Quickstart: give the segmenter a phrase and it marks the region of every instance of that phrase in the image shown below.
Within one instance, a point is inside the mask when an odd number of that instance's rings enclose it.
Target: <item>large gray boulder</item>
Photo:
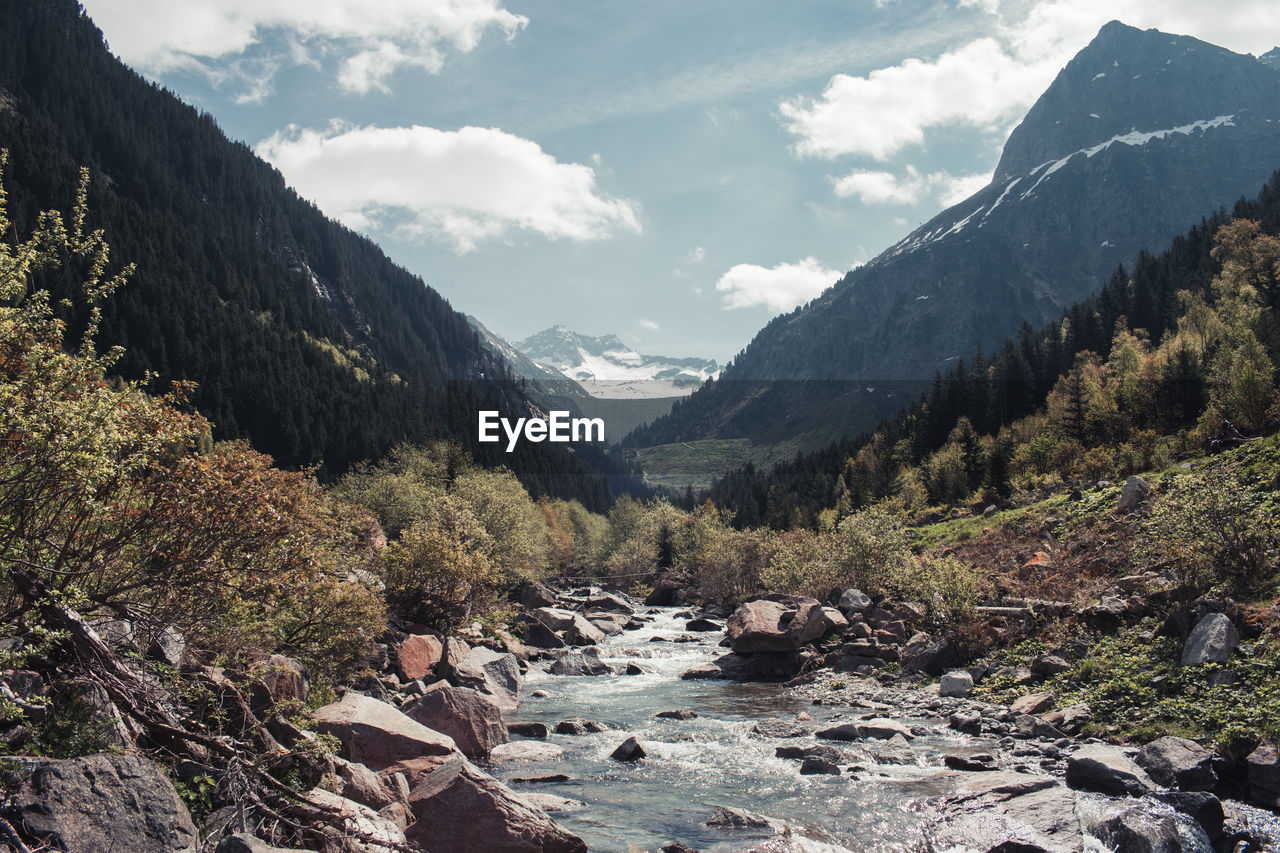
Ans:
[[[551,665],[547,671],[551,674],[561,676],[595,676],[612,674],[613,670],[609,665],[600,660],[598,648],[590,647],[580,651],[568,651],[561,654]]]
[[[962,670],[956,670],[943,675],[939,683],[939,696],[960,698],[967,697],[974,689],[973,677],[969,672]]]
[[[458,752],[455,743],[449,736],[431,729],[412,719],[390,704],[353,692],[348,692],[341,701],[321,707],[314,712],[317,731],[334,735],[341,742],[343,757],[366,766],[375,771],[381,771],[393,765],[421,757],[449,756]]]
[[[742,603],[730,618],[726,629],[731,648],[736,654],[749,654],[761,652],[783,652],[794,651],[804,644],[821,638],[832,625],[817,599],[788,596],[770,596]]]
[[[1274,744],[1263,741],[1246,759],[1246,768],[1250,799],[1255,805],[1274,810],[1280,810],[1280,752]]]
[[[489,697],[474,690],[441,684],[432,686],[427,692],[402,706],[401,711],[412,719],[435,731],[448,735],[468,758],[487,755],[494,746],[508,742],[509,738],[501,710]]]
[[[1050,777],[1006,771],[958,774],[922,784],[951,787],[939,804],[937,820],[929,832],[934,849],[976,850],[997,853],[1078,853],[1085,848],[1085,839],[1075,812],[1076,794]]]
[[[1180,662],[1184,666],[1192,666],[1212,662],[1226,662],[1239,644],[1239,636],[1230,619],[1220,612],[1205,616],[1193,629],[1184,646]]]
[[[1143,503],[1151,492],[1151,485],[1137,475],[1131,475],[1122,488],[1117,507],[1121,511],[1128,511],[1134,509]]]
[[[470,763],[466,763],[458,774],[438,790],[423,788],[410,794],[410,806],[416,821],[405,831],[409,841],[434,851],[484,851],[488,853],[585,853],[587,847],[581,839],[562,828],[543,811]]]
[[[914,736],[908,727],[895,720],[887,718],[872,718],[851,723],[841,724],[817,731],[816,736],[820,738],[847,741],[853,741],[869,739],[889,739],[899,736],[910,741]]]
[[[1116,796],[1142,796],[1155,790],[1157,785],[1146,772],[1119,748],[1106,745],[1094,744],[1081,747],[1067,759],[1066,778],[1067,784],[1073,788],[1093,791]]]
[[[837,605],[839,609],[847,615],[854,613],[861,613],[871,606],[872,601],[869,597],[859,590],[855,589],[846,589],[842,594]]]
[[[1165,736],[1149,743],[1140,750],[1135,759],[1136,763],[1146,771],[1154,781],[1163,786],[1188,791],[1213,791],[1217,785],[1217,775],[1213,768],[1213,755],[1194,741],[1173,736]]]
[[[71,759],[19,759],[9,778],[12,792],[10,812],[34,835],[63,849],[96,853],[127,850],[133,853],[195,853],[199,839],[187,808],[162,770],[152,761],[137,755],[112,755],[100,754]]]
[[[468,687],[486,695],[504,712],[513,712],[518,708],[521,679],[518,659],[510,653],[500,653],[482,646],[471,648],[469,653],[452,668],[451,679],[459,686]]]

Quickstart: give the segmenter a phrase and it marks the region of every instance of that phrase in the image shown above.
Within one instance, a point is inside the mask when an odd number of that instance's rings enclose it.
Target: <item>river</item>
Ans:
[[[776,739],[751,733],[761,719],[793,720],[804,711],[814,718],[804,726],[813,729],[865,709],[812,704],[794,697],[782,685],[680,680],[681,673],[722,653],[720,632],[696,634],[697,642],[670,642],[683,631],[686,618],[676,618],[677,608],[660,608],[644,628],[613,637],[601,646],[601,657],[617,669],[636,662],[644,674],[561,677],[530,667],[517,720],[543,722],[550,728],[563,719],[582,718],[605,724],[607,731],[582,735],[551,735],[546,742],[565,750],[558,759],[496,761],[487,768],[505,781],[564,774],[568,782],[511,782],[516,791],[552,794],[582,803],[585,807],[554,814],[558,821],[585,840],[593,853],[655,851],[675,840],[702,851],[744,850],[744,833],[705,826],[717,806],[738,807],[781,820],[792,828],[798,849],[818,851],[903,851],[917,848],[924,818],[915,795],[893,780],[918,779],[939,773],[941,753],[976,743],[975,739],[947,729],[944,720],[925,721],[912,744],[922,763],[910,765],[877,764],[854,776],[800,775],[800,761],[775,757],[777,745],[813,745],[815,738]],[[633,764],[611,760],[610,753],[630,734],[638,737],[649,757]],[[656,712],[690,708],[699,715],[686,721],[656,718]]]

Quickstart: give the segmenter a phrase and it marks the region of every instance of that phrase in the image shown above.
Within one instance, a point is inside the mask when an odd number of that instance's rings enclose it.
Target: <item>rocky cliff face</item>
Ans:
[[[1135,29],[1112,21],[1062,71],[1009,138],[990,186],[931,220],[805,307],[771,321],[713,388],[702,391],[655,432],[653,444],[704,436],[709,423],[714,434],[783,437],[809,434],[814,442],[874,426],[895,380],[925,380],[981,346],[997,345],[1024,321],[1040,325],[1100,287],[1119,264],[1130,264],[1141,249],[1158,251],[1195,221],[1258,190],[1280,164],[1280,71],[1271,64],[1188,37]],[[911,385],[895,387],[899,400],[911,393]],[[790,425],[777,422],[780,410],[789,413]],[[784,388],[798,380],[828,380]]]

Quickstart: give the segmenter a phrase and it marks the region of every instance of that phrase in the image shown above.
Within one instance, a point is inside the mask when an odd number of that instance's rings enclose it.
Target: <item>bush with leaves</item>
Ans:
[[[348,533],[358,524],[306,474],[282,472],[241,443],[210,449],[208,421],[183,407],[185,386],[179,384],[165,397],[150,396],[140,385],[106,379],[119,350],[99,354],[93,343],[103,301],[123,282],[124,273],[107,278],[109,252],[102,233],[86,231],[88,172],[83,175],[70,229],[56,212],[41,214],[32,237],[14,244],[0,244],[0,626],[24,636],[39,634],[50,605],[131,619],[142,643],[168,626],[177,626],[198,646],[241,662],[254,654],[282,651],[303,658],[322,675],[354,664],[359,646],[381,630],[381,610],[375,595],[348,577],[364,558]],[[67,341],[67,326],[56,317],[47,292],[33,286],[38,273],[82,277],[81,297],[88,315],[77,342]],[[0,233],[11,231],[0,190]]]
[[[831,539],[828,582],[833,590],[854,587],[870,593],[881,593],[892,596],[901,594],[909,576],[912,560],[908,535],[899,520],[880,509],[872,507],[850,515],[841,521]]]
[[[1169,562],[1180,582],[1202,590],[1221,584],[1228,593],[1262,592],[1275,584],[1277,551],[1280,547],[1280,523],[1262,507],[1254,488],[1261,485],[1245,480],[1236,469],[1219,462],[1199,471],[1183,474],[1173,479],[1154,501],[1142,528],[1142,546],[1152,560]]]
[[[500,568],[493,558],[494,541],[463,499],[449,493],[436,492],[425,502],[421,516],[379,555],[379,569],[385,588],[388,605],[396,612],[440,630],[448,630],[468,621],[474,613],[482,612],[492,605],[502,577]]]

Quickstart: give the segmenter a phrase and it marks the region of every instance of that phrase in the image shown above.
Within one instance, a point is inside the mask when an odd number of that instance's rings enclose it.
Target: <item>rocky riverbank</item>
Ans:
[[[273,753],[294,791],[278,805],[287,821],[322,812],[329,821],[307,849],[361,853],[422,849],[433,851],[729,850],[810,851],[870,850],[1077,851],[1089,849],[1258,851],[1276,849],[1275,778],[1264,744],[1235,762],[1190,740],[1166,736],[1138,748],[1090,737],[1090,708],[1060,704],[1044,687],[1057,665],[1051,652],[1026,672],[1002,673],[982,662],[959,669],[953,643],[922,631],[923,607],[878,601],[849,589],[832,608],[812,599],[765,595],[729,611],[716,607],[678,609],[679,582],[669,578],[656,583],[652,608],[622,593],[529,584],[519,592],[519,617],[485,637],[476,627],[448,636],[401,624],[374,646],[374,676],[307,714],[296,713],[311,698],[306,670],[278,655],[248,673],[185,665],[187,677],[205,686],[204,705],[187,707],[189,715],[230,712]],[[167,763],[151,742],[139,744],[128,712],[83,684],[78,703],[115,733],[115,751],[77,758],[21,757],[9,762],[10,799],[4,812],[18,836],[75,849],[160,851],[269,853],[280,839],[245,822],[238,807],[218,804],[245,771],[215,759]],[[1232,654],[1232,622],[1222,613],[1207,613],[1188,631],[1188,659]],[[6,695],[31,707],[70,689],[44,672],[4,672]],[[1021,685],[1010,703],[992,702],[973,693],[988,679]],[[1036,611],[1028,605],[989,615],[1019,629]],[[129,632],[102,624],[99,633],[125,649]],[[624,847],[630,824],[652,827]],[[316,812],[289,811],[291,798]],[[168,653],[184,659],[176,637]]]

